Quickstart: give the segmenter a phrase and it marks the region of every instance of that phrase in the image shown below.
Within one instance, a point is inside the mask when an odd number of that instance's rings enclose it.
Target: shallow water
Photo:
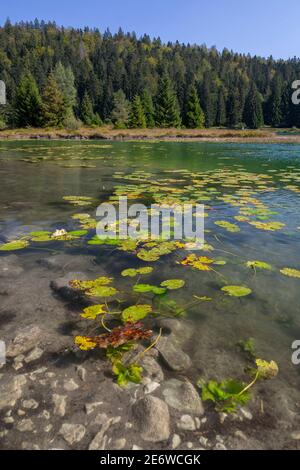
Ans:
[[[79,221],[71,218],[76,213],[87,212],[94,218],[97,203],[107,201],[116,194],[133,194],[132,201],[147,202],[164,200],[171,195],[181,201],[191,200],[206,204],[205,242],[210,245],[209,251],[196,253],[227,264],[221,265],[216,264],[210,272],[202,271],[179,264],[190,252],[181,249],[160,257],[158,261],[144,263],[135,253],[117,250],[115,246],[87,244],[94,231],[73,242],[31,242],[27,248],[15,251],[0,251],[0,256],[17,255],[26,271],[26,289],[34,293],[42,277],[50,281],[55,274],[37,264],[38,259],[61,252],[80,260],[90,255],[96,259],[95,277],[98,267],[114,278],[113,285],[127,294],[135,281],[120,276],[124,268],[153,265],[153,273],[140,282],[158,285],[165,279],[176,278],[185,280],[184,288],[169,293],[167,297],[177,302],[180,308],[186,308],[184,319],[193,323],[194,334],[184,347],[193,360],[193,367],[187,374],[194,382],[200,375],[208,378],[243,377],[243,369],[249,362],[247,355],[236,346],[238,341],[253,338],[257,356],[277,362],[280,370],[278,378],[264,386],[274,397],[279,390],[297,406],[300,377],[300,366],[291,364],[292,342],[300,337],[299,295],[300,279],[286,276],[279,271],[284,268],[300,269],[300,145],[221,144],[142,142],[132,142],[107,144],[97,141],[79,142],[4,142],[0,143],[0,241],[15,240],[36,230],[78,229]],[[12,336],[20,322],[22,312],[17,312],[6,323],[7,316],[1,320],[1,313],[13,308],[15,300],[12,296],[0,296],[0,316],[2,335]],[[220,289],[226,285],[242,285],[252,289],[251,295],[241,298],[229,297]],[[93,200],[90,206],[76,207],[62,197],[71,196],[90,196]],[[57,329],[60,322],[59,318],[50,319],[32,312],[33,316],[41,325],[45,322]],[[273,269],[250,269],[245,262],[255,260],[268,262]],[[257,218],[257,212],[245,215],[248,220],[234,219],[244,207],[248,209],[262,209],[263,215]],[[284,224],[280,229],[271,232],[249,222],[266,224],[275,221]],[[240,231],[230,232],[214,223],[218,221],[227,221],[239,227]],[[194,295],[212,298],[188,307]],[[33,323],[27,314],[20,323]],[[135,193],[141,184],[145,185],[139,195]]]

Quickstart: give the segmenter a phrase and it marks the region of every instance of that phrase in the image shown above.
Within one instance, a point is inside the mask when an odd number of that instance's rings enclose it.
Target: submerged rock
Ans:
[[[82,272],[68,272],[65,276],[57,278],[56,280],[51,281],[50,286],[52,289],[64,298],[68,300],[75,300],[81,298],[83,294],[79,290],[75,289],[70,286],[70,281],[77,279],[80,280],[88,280],[87,276]]]
[[[61,428],[59,432],[63,437],[70,445],[80,442],[83,438],[86,432],[86,427],[81,424],[74,424],[64,423]]]
[[[157,346],[157,348],[163,360],[170,369],[174,371],[185,371],[191,367],[191,361],[190,357],[179,348],[174,339],[172,335],[170,336],[165,336],[161,338]]]
[[[168,407],[165,402],[158,398],[149,395],[137,401],[133,406],[133,413],[137,426],[141,433],[142,438],[147,441],[154,442],[160,442],[168,439],[170,435],[170,419]]]
[[[24,271],[24,269],[19,265],[18,258],[16,255],[12,254],[10,255],[5,257],[1,257],[0,260],[0,278],[12,277],[16,277]]]
[[[17,375],[11,379],[7,382],[0,385],[0,410],[9,406],[15,406],[16,402],[22,395],[23,388],[27,381],[25,375]]]
[[[35,326],[29,326],[19,331],[12,343],[8,345],[6,353],[7,357],[15,357],[20,355],[26,353],[38,345],[41,340],[42,336],[42,331],[38,326],[34,325]]]
[[[163,395],[168,405],[177,410],[181,412],[190,413],[198,415],[203,415],[204,411],[201,399],[198,392],[192,384],[188,381],[181,381],[177,379],[171,379],[165,382],[163,391]]]

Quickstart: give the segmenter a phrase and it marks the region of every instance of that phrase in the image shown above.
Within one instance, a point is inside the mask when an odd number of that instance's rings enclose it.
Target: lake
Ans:
[[[153,311],[145,319],[145,324],[159,334],[159,328],[155,322],[161,318],[175,318],[193,328],[181,346],[191,360],[191,366],[185,371],[171,371],[171,377],[187,377],[194,385],[199,378],[221,380],[231,377],[248,382],[244,370],[257,358],[276,361],[280,371],[274,380],[259,383],[253,395],[252,412],[259,410],[255,423],[256,435],[271,447],[284,447],[285,439],[299,410],[300,365],[292,364],[292,343],[300,337],[299,291],[300,287],[300,145],[278,145],[171,142],[33,141],[1,141],[0,146],[0,260],[12,258],[12,266],[22,266],[15,276],[1,278],[0,313],[1,340],[13,338],[17,329],[35,323],[49,332],[52,342],[64,346],[66,338],[72,344],[76,335],[91,334],[91,320],[80,318],[81,306],[58,298],[49,285],[56,278],[70,272],[83,272],[90,280],[102,275],[113,279],[108,284],[118,290],[118,295],[106,298],[109,305],[121,304],[121,310],[136,304],[150,304]],[[130,202],[157,203],[199,202],[205,205],[205,245],[202,251],[188,250],[178,244],[162,245],[97,243],[94,226],[95,210],[100,202],[116,201],[119,195],[128,195]],[[133,291],[135,285],[141,283],[157,287],[170,278],[184,281],[183,287],[156,294],[150,290]],[[120,274],[127,268],[136,269],[151,265],[152,273],[133,277]],[[50,238],[58,228],[75,234],[71,240]],[[22,240],[20,249],[9,250],[10,240]],[[235,290],[223,290],[227,286],[243,287],[242,295],[234,296]],[[282,433],[272,434],[277,425],[282,427]],[[106,314],[106,328],[111,323]],[[246,349],[250,338],[251,351]]]

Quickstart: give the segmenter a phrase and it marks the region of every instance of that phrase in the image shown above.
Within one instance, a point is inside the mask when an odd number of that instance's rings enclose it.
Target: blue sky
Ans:
[[[299,25],[300,17],[300,0],[184,0],[153,0],[149,1],[133,0],[51,0],[47,1],[37,0],[2,0],[0,10],[0,24],[4,22],[8,16],[12,22],[23,20],[32,20],[36,17],[40,19],[55,20],[59,25],[81,27],[86,25],[104,30],[108,26],[113,33],[120,26],[126,31],[135,31],[139,36],[145,32],[152,36],[160,36],[163,41],[175,41],[214,45],[219,49],[226,47],[235,51],[267,56],[272,55],[276,58],[286,58],[300,55],[300,29]]]

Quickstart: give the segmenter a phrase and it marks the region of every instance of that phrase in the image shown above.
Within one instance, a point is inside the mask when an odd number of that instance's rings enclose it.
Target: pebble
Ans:
[[[68,379],[70,380],[65,380],[63,386],[65,390],[70,392],[75,390],[79,388],[78,384],[72,379]]]
[[[40,347],[36,347],[26,356],[25,361],[27,363],[29,363],[39,359],[43,354],[44,353],[43,349],[39,348]]]
[[[16,429],[20,431],[21,432],[33,431],[34,427],[34,425],[31,419],[23,419],[17,424]]]
[[[88,415],[94,412],[99,406],[103,405],[103,401],[98,401],[100,402],[97,402],[86,404],[85,405],[86,414]]]
[[[77,373],[79,378],[84,382],[86,381],[86,377],[87,373],[85,368],[82,366],[78,366],[76,367],[76,371]]]
[[[291,438],[294,440],[300,440],[300,431],[295,431],[291,433]]]
[[[32,399],[28,399],[30,400],[23,400],[22,405],[25,409],[34,409],[38,408],[39,404],[36,400]]]
[[[180,444],[181,443],[181,439],[179,435],[178,434],[174,434],[172,440],[172,449],[176,449]]]
[[[196,426],[193,418],[189,415],[182,415],[179,422],[177,423],[177,427],[182,430],[192,431],[196,430]]]
[[[65,415],[66,409],[66,404],[67,396],[60,395],[56,394],[53,394],[52,399],[52,400],[54,404],[54,414],[62,417]]]
[[[83,438],[86,432],[86,428],[82,424],[78,424],[64,423],[61,427],[59,431],[59,435],[60,433],[66,441],[71,445],[75,443],[80,442]]]

